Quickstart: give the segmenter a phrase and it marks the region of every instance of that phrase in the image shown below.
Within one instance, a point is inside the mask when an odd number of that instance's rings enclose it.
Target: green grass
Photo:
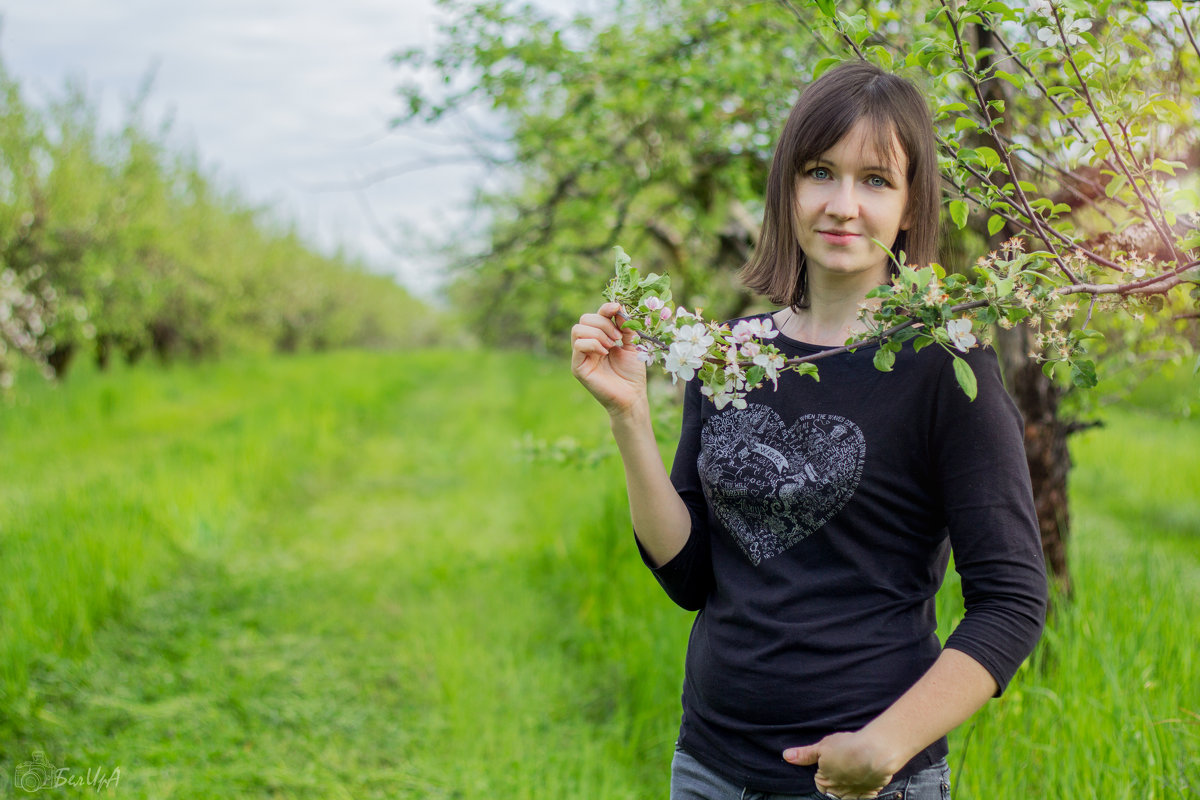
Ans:
[[[671,605],[635,557],[617,462],[584,469],[524,461],[514,445],[526,434],[604,442],[603,416],[560,363],[511,355],[420,352],[402,355],[348,353],[210,365],[189,369],[82,373],[62,387],[23,383],[19,397],[0,412],[0,570],[5,574],[0,653],[0,797],[18,765],[42,750],[56,767],[121,769],[120,783],[107,794],[122,797],[638,798],[663,796],[678,716],[679,681],[690,616]],[[1108,427],[1077,436],[1073,480],[1075,603],[1059,612],[1038,653],[1008,690],[952,738],[957,798],[1175,798],[1200,792],[1200,660],[1193,653],[1200,629],[1193,616],[1200,600],[1200,422],[1113,413]],[[941,605],[948,621],[958,612],[950,580]],[[73,796],[85,790],[60,789],[45,796]]]

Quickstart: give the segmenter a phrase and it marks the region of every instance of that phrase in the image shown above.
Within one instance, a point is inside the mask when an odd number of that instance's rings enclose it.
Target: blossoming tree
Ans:
[[[1118,354],[1131,361],[1150,348],[1182,358],[1194,354],[1200,279],[1200,236],[1194,211],[1200,204],[1192,171],[1200,153],[1194,122],[1200,75],[1195,9],[1182,3],[1043,0],[1028,5],[997,0],[921,0],[906,5],[820,1],[722,4],[644,0],[603,21],[585,16],[563,20],[499,2],[460,6],[445,49],[430,57],[410,52],[402,61],[442,70],[447,83],[472,70],[473,84],[448,97],[409,87],[409,119],[439,119],[483,98],[511,124],[513,149],[491,156],[514,179],[483,200],[495,210],[489,245],[473,262],[463,289],[499,331],[540,330],[552,339],[590,300],[614,244],[624,244],[652,273],[644,275],[621,254],[607,296],[622,303],[649,360],[659,362],[676,379],[697,379],[717,405],[738,404],[746,391],[791,368],[817,376],[817,358],[783,360],[770,344],[772,330],[718,324],[745,311],[752,299],[734,288],[732,274],[755,242],[771,142],[800,84],[842,59],[861,58],[904,72],[927,88],[938,125],[947,227],[942,265],[898,265],[893,283],[874,291],[862,313],[870,332],[846,348],[877,340],[876,367],[889,370],[900,347],[942,346],[952,354],[995,339],[1003,356],[1007,382],[1027,421],[1026,442],[1048,563],[1066,589],[1066,436],[1074,427],[1059,405],[1066,392],[1096,386],[1098,360]],[[956,356],[956,376],[968,396],[975,391],[969,367]]]

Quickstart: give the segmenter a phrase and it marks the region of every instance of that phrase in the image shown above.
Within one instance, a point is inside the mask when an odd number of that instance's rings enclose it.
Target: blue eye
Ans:
[[[818,167],[809,171],[810,176],[818,180],[825,180],[830,177],[830,173],[828,169],[822,167]]]
[[[870,186],[878,188],[886,188],[891,184],[885,179],[877,175],[873,175],[868,178],[868,182]]]

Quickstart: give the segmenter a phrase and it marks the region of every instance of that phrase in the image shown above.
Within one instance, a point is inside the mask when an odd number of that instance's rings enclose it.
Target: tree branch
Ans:
[[[1122,172],[1147,213],[1149,221],[1178,262],[1179,258],[1173,241],[1163,229],[1150,203],[1143,194],[1126,163],[1117,144],[1113,139],[1096,104],[1086,81],[1083,77],[1075,60],[1070,46],[1065,46],[1064,51],[1067,60],[1083,92],[1083,97],[1102,134],[1107,142]],[[1057,6],[1052,5],[1051,9],[1061,38],[1066,45],[1066,33]]]

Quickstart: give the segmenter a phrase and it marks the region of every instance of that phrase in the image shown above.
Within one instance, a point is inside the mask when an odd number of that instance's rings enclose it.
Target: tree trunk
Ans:
[[[1062,390],[1043,373],[1040,364],[1027,356],[1034,337],[1027,326],[1019,325],[1011,330],[997,332],[997,342],[1007,386],[1025,420],[1024,443],[1040,530],[1042,547],[1050,579],[1062,597],[1070,597],[1071,587],[1067,550],[1069,532],[1069,516],[1067,480],[1071,464],[1067,444],[1069,425],[1058,415]]]
[[[68,343],[56,346],[48,355],[46,360],[53,370],[56,377],[60,378],[64,377],[69,364],[76,351],[75,345]]]

